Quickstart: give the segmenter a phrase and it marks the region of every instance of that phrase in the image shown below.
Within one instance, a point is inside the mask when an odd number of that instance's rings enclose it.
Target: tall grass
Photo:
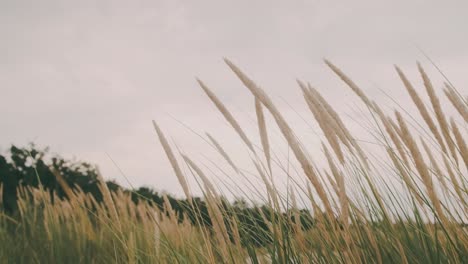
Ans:
[[[192,191],[187,180],[190,176],[195,177],[206,202],[211,225],[190,221],[187,216],[177,215],[166,198],[163,210],[142,199],[136,205],[129,195],[121,192],[110,192],[104,183],[100,185],[104,202],[98,203],[90,196],[76,189],[71,189],[56,175],[69,199],[63,200],[56,198],[54,204],[43,190],[20,190],[19,217],[1,215],[0,220],[0,259],[12,263],[74,263],[311,263],[468,263],[468,238],[467,171],[468,167],[467,126],[468,101],[450,84],[446,82],[443,92],[447,98],[441,98],[422,66],[417,65],[428,100],[423,99],[404,72],[396,66],[396,71],[421,117],[408,116],[399,109],[389,112],[369,98],[343,71],[329,61],[324,62],[358,97],[366,107],[368,116],[373,125],[373,135],[378,144],[371,149],[365,147],[355,138],[333,106],[333,102],[328,101],[311,85],[298,80],[305,102],[323,133],[321,149],[326,166],[320,166],[309,157],[312,150],[306,148],[270,96],[233,63],[226,59],[227,65],[254,97],[260,144],[253,142],[229,110],[208,86],[198,79],[201,87],[247,147],[255,172],[244,170],[240,164],[236,164],[219,142],[208,133],[206,137],[238,179],[246,179],[252,186],[246,186],[244,196],[255,202],[260,201],[248,193],[256,193],[265,205],[259,212],[262,219],[267,225],[266,242],[258,243],[249,233],[257,222],[253,215],[235,213],[237,207],[225,206],[222,190],[212,183],[207,174],[189,155],[174,151],[159,126],[154,122],[157,135],[188,200],[187,209],[197,214],[203,213],[197,203],[192,202]],[[304,181],[295,180],[284,167],[284,163],[275,153],[268,129],[277,125],[295,159],[296,169]],[[275,180],[277,174],[285,175],[290,179],[286,194]],[[313,226],[305,226],[301,218],[305,212],[315,219]],[[260,178],[266,191],[263,196],[254,180]],[[447,114],[448,108],[453,107],[454,117]]]

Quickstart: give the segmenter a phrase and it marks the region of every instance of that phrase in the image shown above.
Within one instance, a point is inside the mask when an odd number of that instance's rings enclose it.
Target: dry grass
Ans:
[[[78,190],[72,190],[56,175],[68,198],[53,203],[43,190],[32,190],[32,203],[24,190],[20,190],[20,221],[1,215],[0,220],[1,244],[6,246],[1,252],[0,258],[19,263],[33,262],[141,263],[379,263],[466,263],[468,254],[468,237],[466,225],[468,214],[466,182],[467,178],[468,156],[466,128],[468,108],[464,96],[459,94],[455,88],[447,85],[444,90],[447,102],[437,96],[434,86],[421,66],[417,65],[433,111],[428,109],[410,81],[397,66],[397,72],[422,119],[420,126],[424,124],[431,133],[419,134],[407,117],[395,109],[393,118],[367,96],[360,87],[340,69],[329,61],[324,62],[350,87],[365,104],[370,120],[375,120],[375,134],[379,144],[373,150],[362,147],[347,128],[345,122],[318,90],[298,80],[307,106],[324,135],[322,146],[323,156],[329,168],[323,168],[309,160],[307,151],[268,94],[256,84],[232,62],[226,59],[226,63],[254,97],[261,151],[254,152],[254,144],[218,97],[199,79],[199,84],[223,116],[230,124],[253,155],[252,164],[257,172],[244,174],[243,165],[235,163],[219,142],[207,133],[209,140],[237,176],[257,175],[267,188],[264,210],[258,211],[259,216],[234,214],[236,208],[225,206],[222,189],[217,187],[189,155],[182,154],[181,159],[200,185],[212,225],[191,222],[186,215],[178,215],[165,196],[163,209],[144,201],[134,204],[129,195],[121,192],[111,193],[101,181],[102,203]],[[275,153],[268,134],[267,113],[271,116],[295,157],[290,166],[299,165],[302,171],[296,170],[306,183],[293,179]],[[192,201],[192,191],[173,151],[162,130],[154,123],[159,140],[190,204],[188,210],[201,215],[200,209]],[[246,224],[245,219],[264,221],[268,232],[266,242],[260,245],[245,235],[253,229],[255,224]],[[273,178],[283,175],[289,179],[288,193],[284,195],[273,182]],[[316,219],[312,227],[304,225],[301,210],[307,204],[312,208],[305,213]],[[19,232],[18,239],[8,234],[8,226],[14,226]],[[448,116],[446,108],[453,105],[455,116]],[[263,152],[264,158],[256,155]]]

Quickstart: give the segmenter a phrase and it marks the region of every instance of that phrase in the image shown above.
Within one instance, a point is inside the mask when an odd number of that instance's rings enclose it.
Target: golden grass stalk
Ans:
[[[203,89],[210,99],[215,105],[218,109],[223,115],[228,122],[234,129],[244,142],[250,150],[254,153],[255,153],[255,151],[251,142],[246,135],[238,123],[232,115],[224,105],[217,97],[201,80],[197,79],[197,81],[202,89]]]
[[[468,123],[468,105],[465,100],[464,102],[462,97],[458,96],[454,89],[446,83],[445,82],[445,87],[444,92],[447,97],[452,104],[458,112],[463,118],[466,123]]]
[[[426,153],[426,154],[429,158],[430,163],[433,169],[433,173],[439,181],[441,184],[443,188],[442,189],[447,193],[449,193],[449,189],[446,182],[444,177],[445,177],[437,162],[432,154],[432,152],[429,148],[425,142],[422,138],[420,138],[421,144],[423,147]]]
[[[121,226],[119,218],[115,204],[110,191],[101,174],[97,169],[98,175],[98,183],[99,189],[103,196],[103,200],[104,204],[109,212],[110,216],[110,218],[118,224],[118,227],[121,232]]]
[[[338,114],[322,95],[316,89],[312,87],[308,83],[308,90],[311,95],[318,100],[325,109],[328,114],[336,125],[338,134],[343,143],[351,150],[350,145],[349,147],[348,141],[352,145],[357,152],[361,159],[367,164],[367,158],[364,152],[351,134],[342,120]]]
[[[312,165],[308,160],[298,140],[289,126],[281,114],[275,106],[267,94],[250,79],[236,66],[232,62],[227,59],[224,59],[226,63],[242,82],[251,92],[270,112],[275,120],[281,132],[286,139],[298,162],[300,163],[303,170],[306,175],[311,182],[324,205],[329,216],[334,215],[328,198],[324,188],[317,176]]]
[[[410,175],[409,174],[407,167],[406,168],[402,166],[401,160],[397,158],[397,156],[393,150],[388,147],[386,149],[388,155],[391,159],[399,174],[408,188],[409,190],[416,199],[420,206],[424,203],[418,190],[414,184],[412,179]]]
[[[430,99],[434,111],[446,143],[449,149],[452,156],[458,165],[458,160],[455,148],[454,142],[450,134],[449,126],[441,107],[438,97],[435,93],[432,83],[422,67],[420,63],[418,63],[418,69],[422,77],[426,91]]]
[[[372,108],[373,106],[370,100],[360,88],[345,74],[336,66],[328,60],[324,58],[324,61],[336,75],[337,75],[355,92],[368,107]]]
[[[172,220],[175,225],[177,222],[177,216],[174,210],[173,209],[171,204],[166,194],[163,194],[163,198],[165,210],[169,215],[169,219]]]
[[[331,185],[333,189],[334,193],[339,193],[339,189],[337,184],[336,179],[333,178],[328,171],[324,170],[324,175],[325,173],[326,178]]]
[[[191,203],[191,196],[188,184],[183,174],[177,161],[169,144],[163,133],[155,121],[153,119],[153,125],[157,133],[160,142],[169,160],[179,182],[182,187],[185,194],[190,203]]]
[[[437,141],[443,152],[447,153],[446,147],[438,130],[422,100],[410,82],[402,71],[399,67],[395,66],[395,68],[409,94],[423,119],[427,125]]]
[[[75,196],[73,192],[63,177],[57,170],[52,168],[51,170],[61,188],[62,188],[66,195],[69,199],[74,199]]]
[[[451,166],[449,161],[448,160],[444,155],[443,157],[443,161],[447,172],[450,178],[450,180],[455,191],[458,197],[462,202],[464,206],[467,206],[466,195],[466,190],[463,189],[461,184],[458,181],[455,175],[455,173]],[[465,192],[465,196],[464,197],[463,192]]]
[[[261,102],[256,97],[255,100],[255,107],[259,132],[263,150],[267,164],[270,172],[270,176],[272,174],[271,163],[270,147],[268,138],[268,134],[266,126],[266,123],[263,111]]]
[[[338,193],[337,193],[339,198],[341,210],[341,222],[346,226],[348,226],[349,212],[349,203],[346,191],[345,183],[343,174],[339,171],[333,160],[326,146],[322,143],[322,148],[323,150],[331,171],[335,179],[338,189]]]
[[[338,159],[340,160],[341,164],[345,164],[344,155],[340,145],[338,141],[339,134],[336,132],[340,130],[336,124],[319,102],[310,94],[308,89],[302,82],[298,81],[298,83],[301,88],[303,92],[304,97],[309,108],[320,127]],[[341,133],[342,140],[345,140],[343,135]]]
[[[428,171],[428,166],[424,161],[418,147],[411,134],[403,118],[399,112],[395,110],[395,114],[399,125],[403,135],[402,141],[403,140],[410,152],[414,162],[417,170],[422,179],[422,181],[425,186],[430,199],[438,216],[444,224],[448,223],[444,213],[439,199],[437,195],[430,175]]]
[[[218,142],[208,133],[206,133],[207,136],[209,140],[210,140],[217,150],[221,155],[228,163],[234,170],[236,173],[240,173],[240,171],[229,156]]]
[[[371,231],[369,226],[368,225],[364,225],[364,229],[368,238],[369,238],[370,244],[373,249],[373,253],[374,251],[376,255],[376,262],[380,264],[382,264],[382,255],[381,255],[379,247],[376,240],[375,233]]]
[[[399,129],[389,117],[385,115],[375,102],[374,103],[374,109],[381,121],[384,126],[386,132],[395,146],[399,154],[399,156],[402,160],[404,165],[408,168],[410,167],[407,156],[405,152],[404,146],[402,144],[398,136],[398,133]]]
[[[183,156],[184,159],[188,164],[198,175],[202,180],[204,184],[205,195],[206,201],[208,205],[208,212],[213,224],[213,227],[216,239],[220,246],[222,256],[225,260],[229,256],[228,252],[228,248],[227,241],[229,241],[229,238],[223,215],[220,209],[219,195],[209,180],[203,172],[191,159],[184,155]]]
[[[466,143],[455,122],[453,118],[450,119],[451,123],[452,131],[454,135],[456,142],[457,148],[464,162],[467,169],[468,169],[468,148]]]
[[[204,190],[209,192],[210,193],[215,197],[218,197],[218,194],[216,190],[212,184],[199,167],[187,156],[182,154],[182,156],[185,162],[198,174],[202,181],[204,185]]]
[[[230,218],[230,225],[233,235],[234,243],[238,250],[238,252],[242,253],[243,250],[242,249],[241,239],[238,225],[238,221],[234,216]]]
[[[296,196],[293,188],[291,186],[290,190],[292,205],[293,214],[294,220],[293,226],[295,233],[295,241],[298,245],[301,250],[301,251],[305,252],[307,249],[305,235],[304,231],[302,227],[300,215],[299,208],[297,204]]]
[[[278,197],[277,193],[275,189],[266,176],[263,170],[259,164],[254,160],[252,160],[253,163],[256,169],[265,185],[267,190],[268,200],[273,202],[273,207],[277,209],[279,209],[279,204]]]
[[[347,146],[350,151],[352,151],[350,144],[352,137],[344,124],[341,119],[331,106],[326,101],[319,92],[308,83],[307,85],[307,89],[305,89],[307,96],[306,100],[311,100],[316,106],[321,108],[327,122],[331,124],[333,130],[337,135],[344,145]],[[299,81],[298,81],[301,88],[306,86]]]
[[[405,264],[409,264],[408,260],[405,253],[403,246],[399,240],[396,241],[396,242],[398,250],[400,254],[402,262],[400,263]]]

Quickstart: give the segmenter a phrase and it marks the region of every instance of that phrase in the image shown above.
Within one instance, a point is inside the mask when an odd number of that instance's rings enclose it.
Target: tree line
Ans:
[[[65,192],[57,180],[53,170],[59,173],[70,188],[79,188],[85,193],[90,194],[100,203],[103,197],[99,187],[99,174],[95,166],[90,163],[66,159],[58,155],[50,155],[48,148],[39,149],[34,143],[26,147],[18,147],[13,144],[5,154],[0,155],[0,186],[2,186],[2,202],[4,214],[14,217],[18,215],[18,188],[22,186],[32,188],[41,188],[48,193],[52,202],[56,199],[67,199]],[[221,205],[226,213],[225,220],[227,221],[233,217],[237,218],[240,223],[242,238],[250,243],[255,242],[260,245],[268,242],[271,235],[268,230],[268,226],[265,220],[270,221],[282,217],[291,217],[292,222],[295,221],[288,212],[283,213],[273,212],[268,206],[249,206],[244,200],[238,200],[232,203],[225,199],[222,199]],[[209,226],[213,226],[208,212],[207,203],[200,197],[192,198],[192,206],[187,199],[178,199],[170,195],[166,195],[180,222],[186,217],[195,225],[199,224]],[[109,190],[114,192],[119,190],[130,195],[134,203],[145,201],[164,210],[164,196],[152,188],[144,186],[136,189],[126,189],[113,180],[104,181]],[[314,220],[307,210],[300,210],[300,220],[303,228],[307,229],[313,226]],[[286,226],[285,230],[293,231],[291,226]],[[196,213],[192,208],[197,208]]]

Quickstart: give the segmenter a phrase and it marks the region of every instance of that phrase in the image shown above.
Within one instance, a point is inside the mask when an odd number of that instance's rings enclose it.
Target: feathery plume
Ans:
[[[398,74],[409,94],[422,117],[437,141],[443,152],[447,153],[445,145],[439,132],[429,113],[422,100],[405,75],[398,66],[394,66]]]
[[[440,218],[444,221],[446,220],[445,214],[444,214],[439,200],[434,188],[432,180],[430,175],[428,171],[428,168],[424,161],[417,145],[411,135],[403,118],[399,112],[395,110],[395,114],[399,125],[403,135],[403,141],[409,149],[417,170],[422,180],[431,201],[434,206],[435,210]]]
[[[271,164],[270,147],[269,145],[268,134],[264,115],[261,102],[256,97],[255,99],[255,106],[260,137],[264,153],[270,173],[271,174],[272,173]]]
[[[398,128],[389,117],[385,115],[375,102],[373,102],[375,111],[380,119],[388,135],[393,143],[396,147],[400,157],[403,161],[405,166],[409,169],[409,164],[407,156],[405,152],[404,146],[402,145],[400,140],[398,137]]]
[[[426,91],[430,99],[434,111],[443,135],[445,139],[447,145],[456,163],[458,164],[458,160],[456,152],[454,143],[449,131],[449,127],[446,119],[441,107],[440,102],[435,92],[432,84],[429,78],[422,67],[420,63],[418,63],[418,69],[420,73],[423,80]]]
[[[255,151],[252,144],[238,123],[232,115],[225,106],[219,99],[201,80],[197,79],[197,81],[201,87],[205,92],[218,109],[223,115],[228,122],[234,129],[238,134],[250,150],[254,153],[255,153]]]
[[[445,87],[444,92],[447,97],[452,104],[458,112],[463,118],[466,123],[468,123],[468,105],[467,103],[463,101],[463,97],[458,96],[453,88],[446,83],[445,82]]]
[[[328,60],[324,58],[324,61],[336,75],[337,75],[355,92],[368,107],[372,108],[372,105],[370,100],[360,88],[345,74],[336,66]]]
[[[204,185],[206,191],[210,192],[214,197],[218,197],[217,191],[216,190],[212,184],[200,168],[187,156],[183,154],[182,155],[182,156],[184,160],[199,176],[201,178]]]
[[[168,142],[163,133],[155,121],[153,119],[153,125],[157,133],[160,142],[165,152],[178,179],[188,200],[189,200],[191,204],[191,196],[187,182],[174,155],[172,150]]]
[[[323,148],[328,163],[331,171],[334,176],[339,190],[338,195],[341,207],[341,219],[342,223],[348,223],[349,211],[348,201],[343,174],[339,171],[334,162],[326,146],[322,143],[322,150]]]
[[[448,192],[449,191],[448,187],[444,178],[444,176],[437,162],[432,154],[432,153],[425,141],[421,138],[420,137],[421,144],[423,147],[426,153],[429,158],[430,163],[432,166],[434,171],[433,172],[433,173],[442,185],[444,191]]]
[[[468,169],[468,148],[466,143],[455,122],[453,118],[450,119],[451,123],[452,131],[454,135],[458,148],[457,148],[464,162],[467,169]]]
[[[367,158],[365,154],[354,138],[349,131],[344,123],[341,119],[338,114],[333,108],[317,90],[309,85],[308,83],[308,89],[311,94],[318,99],[318,100],[326,110],[327,112],[332,118],[336,124],[339,129],[336,131],[340,131],[344,134],[344,138],[347,140],[342,139],[342,141],[349,149],[349,144],[346,143],[349,141],[356,151],[357,150],[358,154],[361,158],[361,159],[367,163]]]
[[[396,155],[392,149],[387,147],[386,149],[387,153],[391,159],[399,174],[410,191],[416,199],[418,203],[422,206],[423,205],[423,201],[420,194],[419,194],[418,190],[414,184],[413,185],[413,180],[409,174],[407,169],[405,169],[402,165],[400,160],[398,160]]]
[[[301,88],[303,92],[304,97],[309,108],[320,127],[324,133],[327,140],[335,153],[342,164],[345,162],[343,153],[340,145],[337,139],[337,132],[338,128],[334,128],[332,127],[335,122],[327,115],[326,110],[322,108],[320,103],[315,100],[307,88],[302,82],[298,81],[298,83]]]
[[[205,133],[207,136],[209,140],[210,140],[217,150],[221,155],[236,172],[236,173],[240,173],[239,169],[237,167],[229,156],[222,147],[209,133]]]
[[[288,142],[290,147],[301,166],[304,172],[311,182],[323,203],[329,216],[333,216],[333,211],[323,185],[319,180],[315,172],[313,167],[308,160],[298,140],[289,126],[281,114],[266,93],[260,88],[237,67],[232,62],[227,59],[223,59],[226,63],[242,82],[251,92],[255,97],[259,99],[262,103],[271,113],[281,132]]]

